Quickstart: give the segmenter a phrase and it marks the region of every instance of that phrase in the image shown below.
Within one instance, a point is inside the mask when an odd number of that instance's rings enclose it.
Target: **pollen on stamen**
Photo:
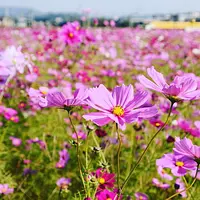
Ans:
[[[115,106],[113,110],[113,114],[115,114],[115,115],[120,117],[124,115],[124,109],[120,106]]]
[[[177,161],[176,164],[176,166],[180,167],[184,166],[184,163],[181,161]]]

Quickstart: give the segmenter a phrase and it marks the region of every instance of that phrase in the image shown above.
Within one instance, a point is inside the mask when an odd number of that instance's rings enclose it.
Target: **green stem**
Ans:
[[[186,187],[188,187],[188,184],[186,179],[184,175],[183,178],[183,179],[185,183]],[[194,198],[190,190],[189,191],[190,197],[194,200]]]
[[[72,127],[76,135],[77,140],[76,143],[76,147],[77,159],[79,171],[81,180],[82,180],[83,188],[84,186],[85,195],[87,195],[87,192],[84,179],[83,173],[81,169],[82,168],[81,165],[79,150],[79,139],[78,134],[76,130],[72,120],[71,117],[70,112],[68,112],[68,116]]]
[[[181,193],[186,191],[190,189],[195,183],[197,179],[199,165],[198,163],[196,172],[193,182],[192,181],[191,185],[184,189],[178,192],[166,199],[167,200],[169,200],[178,195],[181,194]]]
[[[120,196],[127,183],[131,177],[133,173],[138,166],[141,161],[145,155],[151,144],[156,137],[164,128],[168,122],[169,118],[171,114],[174,102],[171,102],[171,104],[167,118],[165,122],[161,128],[155,133],[147,145],[147,146],[140,157],[139,158],[135,165],[131,170],[129,174],[125,180],[121,188],[120,194]]]
[[[120,155],[122,142],[121,137],[119,130],[118,124],[116,124],[116,129],[118,137],[118,142],[119,146],[118,144],[117,157],[117,180],[118,188],[120,191]]]
[[[108,164],[106,160],[103,152],[101,151],[103,150],[100,150],[100,154],[101,158],[103,161],[106,167],[107,172],[109,173],[110,172],[109,169]],[[102,148],[100,147],[98,141],[96,140],[95,133],[92,133],[92,136],[96,146],[100,149]]]

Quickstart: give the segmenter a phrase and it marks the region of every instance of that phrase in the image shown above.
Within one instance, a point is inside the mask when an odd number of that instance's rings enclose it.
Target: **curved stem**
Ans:
[[[190,185],[186,188],[178,192],[166,199],[164,200],[169,200],[178,195],[181,194],[181,193],[186,191],[190,189],[195,183],[197,179],[199,165],[198,163],[196,172],[193,182],[190,184],[192,185]]]
[[[118,144],[119,142],[117,153],[117,180],[118,188],[120,191],[120,154],[122,142],[121,137],[119,130],[118,124],[116,124],[116,129],[118,136]]]
[[[125,180],[121,188],[121,189],[120,196],[127,183],[131,177],[133,173],[138,166],[141,161],[149,148],[151,144],[156,137],[164,128],[168,122],[169,118],[171,114],[174,102],[171,102],[171,104],[168,114],[167,118],[165,122],[161,128],[155,133],[147,145],[147,146],[144,150],[142,154],[137,161],[135,165],[131,170],[129,174]]]
[[[70,112],[68,112],[69,119],[73,129],[76,135],[77,142],[76,147],[77,159],[79,171],[81,180],[82,180],[83,187],[84,187],[85,194],[86,196],[87,192],[84,179],[83,173],[81,169],[82,168],[81,165],[79,150],[79,139],[78,134],[76,130],[72,120],[71,117]]]

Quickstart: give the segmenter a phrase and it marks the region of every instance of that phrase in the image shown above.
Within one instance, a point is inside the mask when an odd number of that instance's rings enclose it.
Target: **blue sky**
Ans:
[[[85,8],[90,8],[94,14],[103,15],[120,15],[138,13],[146,14],[159,13],[187,12],[188,11],[200,11],[200,0],[4,0],[0,0],[0,6],[19,6],[32,8],[47,12],[48,11],[55,12],[80,11]]]

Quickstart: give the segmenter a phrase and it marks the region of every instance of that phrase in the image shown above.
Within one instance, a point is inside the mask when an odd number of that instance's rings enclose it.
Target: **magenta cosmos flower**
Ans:
[[[76,90],[73,97],[68,99],[68,98],[64,97],[66,96],[61,92],[57,92],[49,93],[47,96],[47,103],[48,101],[47,107],[63,107],[80,106],[86,104],[86,101],[85,101],[88,97],[88,91],[89,90],[82,88]]]
[[[99,191],[103,190],[107,188],[112,188],[114,187],[115,179],[115,174],[111,173],[109,173],[105,170],[101,169],[103,168],[98,168],[100,169],[97,169],[95,173],[93,173],[93,174],[96,178],[99,184],[98,188],[98,192]]]
[[[164,168],[170,168],[173,175],[176,176],[184,176],[187,172],[189,170],[194,170],[196,168],[197,164],[196,162],[189,158],[185,156],[180,158],[176,157],[174,154],[170,153],[169,154],[165,154],[162,158],[158,159],[157,160],[156,162],[157,166],[162,166]]]
[[[99,110],[101,112],[94,112],[87,114],[83,116],[86,120],[90,120],[99,126],[105,125],[112,121],[116,122],[123,131],[126,127],[125,123],[129,123],[136,122],[139,118],[143,119],[152,117],[156,115],[158,111],[155,106],[147,107],[142,107],[147,101],[149,97],[147,91],[140,91],[134,95],[133,89],[132,85],[127,86],[123,85],[121,86],[117,86],[113,89],[112,93],[107,90],[105,86],[101,84],[100,86],[95,88],[89,89],[89,97],[87,101],[88,105],[95,109]]]
[[[152,67],[147,69],[147,72],[154,82],[151,81],[141,74],[138,78],[141,84],[145,86],[147,88],[163,93],[165,96],[171,100],[175,101],[184,100],[192,100],[199,99],[200,97],[200,90],[198,89],[198,85],[197,80],[192,77],[188,75],[180,76],[176,76],[171,84],[167,84],[167,83],[163,75],[155,70],[154,67]]]
[[[102,191],[97,193],[96,198],[97,196],[97,200],[116,200],[117,198],[117,194],[108,190],[104,190]]]
[[[59,32],[59,34],[58,34],[61,40],[65,42],[66,44],[70,45],[80,43],[82,42],[82,32],[79,22],[75,21],[77,22],[69,22],[63,26]]]

